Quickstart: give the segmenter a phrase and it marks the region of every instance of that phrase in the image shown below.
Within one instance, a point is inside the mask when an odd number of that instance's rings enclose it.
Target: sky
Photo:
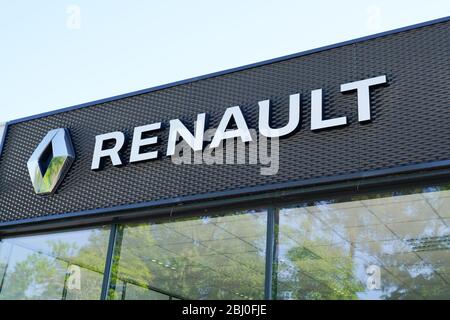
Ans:
[[[88,0],[70,1],[60,0],[18,1],[0,0],[0,122],[6,121],[96,100],[273,58],[450,15],[450,0],[406,0],[386,1],[344,0],[340,1],[324,0],[305,1],[301,0],[229,0],[225,1],[209,0],[166,0],[162,1],[148,0]]]

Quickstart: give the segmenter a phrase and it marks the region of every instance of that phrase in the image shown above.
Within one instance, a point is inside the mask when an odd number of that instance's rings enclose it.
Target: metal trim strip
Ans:
[[[284,189],[302,187],[306,187],[314,185],[339,182],[351,180],[364,179],[424,170],[429,170],[450,167],[450,160],[431,162],[427,163],[410,165],[370,171],[363,171],[350,174],[324,177],[297,181],[292,181],[274,184],[269,184],[253,187],[236,189],[218,192],[214,192],[181,197],[124,205],[106,208],[67,213],[62,213],[58,215],[54,215],[4,222],[0,223],[0,230],[15,226],[33,223],[41,223],[51,221],[56,221],[67,218],[75,218],[97,216],[102,214],[142,209],[147,208],[153,208],[161,206],[176,205],[181,203],[199,201],[228,197],[232,197],[247,194],[251,194],[270,191],[277,191]]]

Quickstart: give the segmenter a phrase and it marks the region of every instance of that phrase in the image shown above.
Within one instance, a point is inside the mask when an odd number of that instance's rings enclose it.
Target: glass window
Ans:
[[[334,199],[310,202],[279,208],[278,255],[276,289],[278,299],[450,299],[450,185],[417,190],[413,193],[401,192],[374,195],[349,199]]]
[[[100,297],[109,236],[109,228],[100,228],[77,231],[4,239],[0,243],[0,299],[53,299],[57,300],[64,299],[99,299]]]
[[[109,296],[110,299],[262,299],[264,294],[265,253],[266,243],[266,224],[267,220],[265,211],[248,211],[244,212],[235,212],[223,215],[197,217],[123,226],[119,228],[115,248]]]

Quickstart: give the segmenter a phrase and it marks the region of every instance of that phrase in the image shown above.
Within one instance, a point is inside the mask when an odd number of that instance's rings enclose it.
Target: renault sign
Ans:
[[[27,165],[31,180],[36,194],[49,194],[54,192],[73,162],[75,155],[68,130],[61,128],[49,131],[40,143],[35,150],[28,161]]]

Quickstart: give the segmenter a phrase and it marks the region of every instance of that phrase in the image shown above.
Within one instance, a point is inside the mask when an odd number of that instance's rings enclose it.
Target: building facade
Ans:
[[[217,73],[13,121],[1,126],[0,189],[0,299],[431,299],[450,299],[450,17]]]

